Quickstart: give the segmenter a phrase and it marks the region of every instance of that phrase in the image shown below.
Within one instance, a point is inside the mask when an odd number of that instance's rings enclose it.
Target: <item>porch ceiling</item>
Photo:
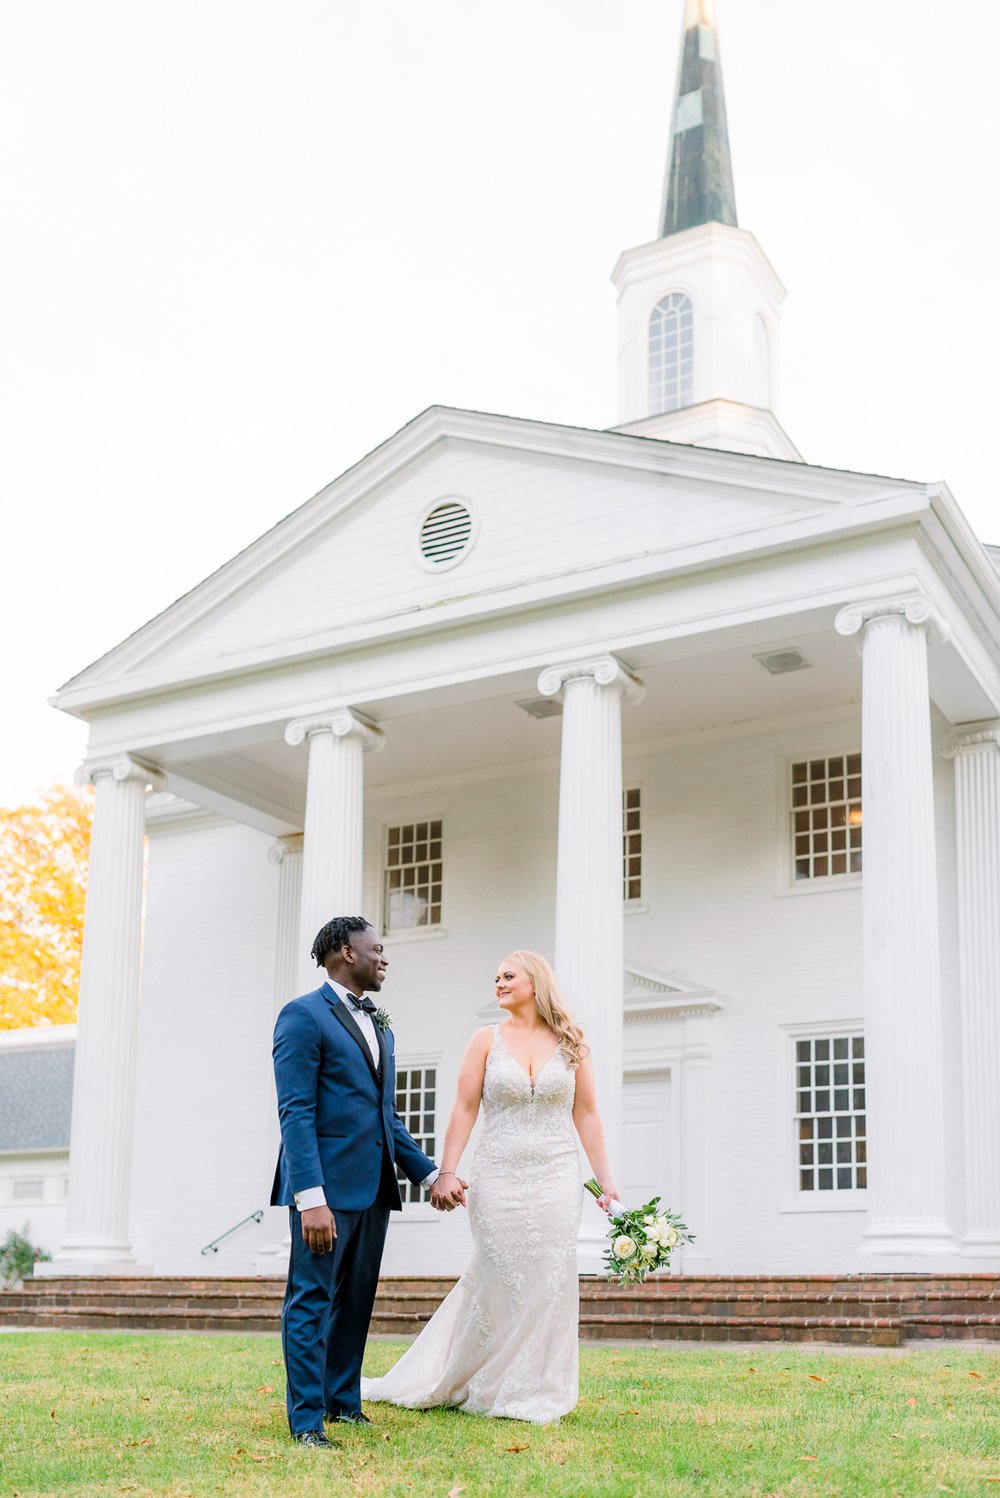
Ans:
[[[622,653],[646,685],[645,700],[622,714],[625,748],[747,723],[840,709],[860,701],[861,669],[855,646],[827,629],[822,632],[747,642],[739,647],[658,660],[652,648]],[[520,704],[538,699],[534,675],[477,684],[477,700],[437,700],[429,706],[426,697],[392,698],[366,704],[365,710],[385,731],[385,748],[365,760],[366,787],[374,789],[493,769],[497,770],[558,759],[561,732],[560,717],[534,718]],[[287,746],[276,730],[263,741],[189,757],[181,744],[169,747],[159,758],[179,793],[224,809],[228,800],[259,813],[246,817],[271,832],[302,827],[308,751]],[[810,667],[781,675],[770,675],[755,657],[759,652],[797,648]]]

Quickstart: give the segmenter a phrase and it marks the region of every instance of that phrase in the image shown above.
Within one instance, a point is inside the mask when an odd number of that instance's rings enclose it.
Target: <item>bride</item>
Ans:
[[[604,1210],[616,1195],[596,1103],[593,1067],[582,1033],[567,1013],[551,966],[535,952],[515,951],[501,963],[496,979],[496,999],[509,1016],[503,1024],[482,1027],[471,1037],[460,1067],[457,1096],[445,1137],[441,1171],[431,1198],[453,1178],[482,1104],[483,1124],[474,1159],[469,1209],[474,1251],[467,1270],[405,1354],[383,1378],[362,1379],[362,1398],[414,1408],[448,1405],[476,1414],[547,1423],[570,1411],[577,1402],[579,1286],[575,1251],[583,1196],[574,1126],[600,1185]]]

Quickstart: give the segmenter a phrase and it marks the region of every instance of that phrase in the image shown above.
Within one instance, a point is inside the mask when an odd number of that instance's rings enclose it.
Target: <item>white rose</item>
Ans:
[[[670,1227],[662,1237],[661,1240],[669,1249],[675,1247],[679,1241],[679,1235],[674,1227]]]
[[[642,1258],[648,1261],[652,1261],[659,1257],[659,1247],[656,1243],[648,1242],[642,1247],[641,1252]]]
[[[671,1226],[669,1221],[666,1217],[662,1216],[656,1219],[656,1226],[661,1232],[665,1232],[669,1230]]]
[[[662,1235],[660,1229],[655,1224],[647,1228],[646,1233],[647,1239],[650,1243],[655,1244],[660,1243]]]
[[[626,1260],[634,1256],[636,1251],[636,1245],[634,1240],[630,1237],[626,1235],[622,1235],[614,1240],[613,1247],[614,1256],[619,1260]]]
[[[646,1215],[643,1220],[646,1227],[651,1226],[658,1220],[652,1215]]]

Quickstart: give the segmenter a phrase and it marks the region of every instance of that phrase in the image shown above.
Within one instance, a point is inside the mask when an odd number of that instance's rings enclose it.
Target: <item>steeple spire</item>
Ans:
[[[711,221],[738,226],[718,41],[715,0],[685,0],[683,39],[672,122],[667,174],[659,233],[662,238]]]

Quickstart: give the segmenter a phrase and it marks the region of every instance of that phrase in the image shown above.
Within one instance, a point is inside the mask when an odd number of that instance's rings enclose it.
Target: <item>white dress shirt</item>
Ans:
[[[347,1008],[362,1034],[371,1054],[374,1065],[378,1069],[380,1062],[380,1052],[373,1017],[361,1008],[358,997],[345,987],[328,978],[327,982]],[[294,1194],[295,1205],[300,1212],[317,1206],[326,1205],[325,1191],[321,1184]],[[436,1168],[421,1184],[426,1189],[437,1179],[439,1172]]]

